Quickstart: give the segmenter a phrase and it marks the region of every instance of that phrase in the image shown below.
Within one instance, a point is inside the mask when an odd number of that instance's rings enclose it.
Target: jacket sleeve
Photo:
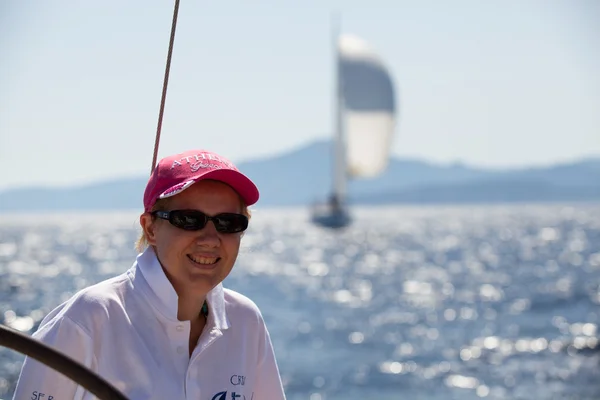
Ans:
[[[69,378],[33,358],[25,357],[14,395],[12,400],[81,400],[87,391]],[[90,369],[96,364],[93,352],[93,345],[91,337],[77,324],[67,317],[61,316],[48,322],[31,336],[81,363]]]
[[[268,330],[261,317],[261,331],[259,346],[259,358],[257,368],[256,382],[255,387],[254,400],[284,400],[286,399],[274,351]]]

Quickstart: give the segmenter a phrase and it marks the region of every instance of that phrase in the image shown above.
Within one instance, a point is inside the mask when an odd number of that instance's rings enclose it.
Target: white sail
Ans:
[[[392,79],[388,70],[378,55],[371,49],[366,41],[353,35],[339,35],[339,76],[343,110],[340,123],[343,127],[346,151],[345,162],[347,176],[352,179],[359,178],[370,178],[378,175],[387,167],[392,140],[396,122],[396,109],[394,88]]]
[[[370,178],[378,175],[387,167],[392,138],[395,127],[395,98],[392,80],[388,71],[374,51],[370,49],[365,41],[354,36],[338,34],[338,26],[335,22],[333,31],[335,56],[334,67],[334,88],[333,92],[334,108],[333,187],[327,203],[318,205],[313,208],[312,220],[317,224],[331,228],[342,228],[350,224],[352,219],[346,205],[347,179]]]

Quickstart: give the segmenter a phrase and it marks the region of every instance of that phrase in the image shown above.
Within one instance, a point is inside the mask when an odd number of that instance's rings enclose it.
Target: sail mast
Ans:
[[[333,106],[334,110],[334,171],[333,194],[337,202],[341,203],[345,202],[346,182],[346,156],[345,139],[343,129],[343,104],[342,75],[339,50],[339,44],[340,26],[341,26],[339,13],[335,12],[332,16],[332,35],[334,54],[334,94],[333,98],[334,102]]]

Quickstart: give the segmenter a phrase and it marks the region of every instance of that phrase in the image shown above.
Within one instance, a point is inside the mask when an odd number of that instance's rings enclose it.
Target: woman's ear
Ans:
[[[156,225],[155,221],[150,214],[146,212],[140,216],[140,224],[142,228],[145,238],[149,245],[156,245]]]

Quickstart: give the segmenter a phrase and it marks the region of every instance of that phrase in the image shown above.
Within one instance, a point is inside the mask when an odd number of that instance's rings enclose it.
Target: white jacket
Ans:
[[[49,313],[42,322],[34,337],[79,361],[114,385],[130,400],[279,400],[285,397],[269,334],[259,309],[249,298],[219,285],[206,296],[209,307],[208,320],[193,354],[189,356],[190,322],[177,320],[177,295],[164,273],[153,251],[149,248],[137,257],[136,261],[126,273],[84,289]],[[87,400],[96,398],[70,379],[33,359],[26,357],[21,372],[13,400]]]

